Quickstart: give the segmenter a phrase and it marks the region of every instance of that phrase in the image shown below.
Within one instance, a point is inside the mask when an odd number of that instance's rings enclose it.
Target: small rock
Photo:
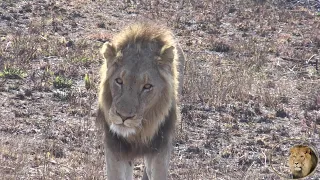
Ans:
[[[190,41],[186,42],[187,47],[188,46],[191,46],[193,43]]]
[[[270,171],[268,167],[262,167],[261,170],[262,173],[270,173]]]
[[[97,24],[97,27],[100,28],[106,28],[105,23],[101,22]]]
[[[57,158],[61,158],[65,157],[65,155],[64,151],[61,147],[58,146],[54,147],[53,151],[52,152],[52,154],[55,155],[53,156]]]
[[[186,152],[191,152],[196,154],[200,153],[200,149],[199,148],[194,146],[191,146],[187,148]]]
[[[20,93],[16,95],[16,98],[20,100],[24,100],[25,98],[26,97],[22,94]]]
[[[272,123],[272,121],[267,117],[260,117],[262,118],[258,118],[260,119],[256,122],[261,123],[263,122],[264,123]]]
[[[11,16],[3,15],[0,17],[2,20],[7,20],[8,21],[12,20],[12,17]]]
[[[32,6],[29,4],[27,4],[23,6],[22,9],[22,14],[24,12],[31,13],[32,11]]]
[[[239,121],[239,122],[244,123],[248,123],[248,120],[244,118],[241,118]]]
[[[256,130],[257,133],[262,134],[269,134],[271,131],[271,129],[267,127],[263,128],[260,128]]]
[[[66,44],[66,47],[70,47],[74,46],[74,42],[70,40],[70,42],[69,40]]]
[[[24,95],[28,97],[32,96],[32,91],[28,89],[26,89],[24,93],[26,94]]]
[[[285,118],[285,117],[289,117],[289,115],[282,109],[278,110],[277,109],[276,116],[276,117]]]
[[[239,126],[240,125],[236,124],[232,126],[232,129],[237,130],[239,130]]]
[[[257,145],[265,145],[265,143],[261,140],[257,140]]]
[[[228,12],[229,13],[234,13],[237,9],[233,7],[231,7]]]
[[[227,52],[231,49],[229,45],[221,41],[217,41],[219,42],[214,42],[211,48],[210,49],[211,51],[222,52]]]
[[[54,164],[58,163],[53,159],[50,159],[49,162],[53,164]]]

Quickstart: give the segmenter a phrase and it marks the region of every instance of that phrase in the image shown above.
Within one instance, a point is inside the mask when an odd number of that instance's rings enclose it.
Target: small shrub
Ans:
[[[74,57],[71,61],[75,63],[79,63],[84,65],[88,65],[92,62],[90,58],[82,56],[78,57],[80,56],[76,57]]]
[[[90,79],[89,74],[86,73],[85,76],[84,80],[85,82],[85,87],[88,91],[89,90],[93,87],[92,86]]]
[[[4,70],[0,72],[0,77],[11,79],[21,79],[25,77],[26,75],[21,69],[9,67],[5,66]]]
[[[218,42],[213,42],[212,47],[210,49],[211,51],[220,52],[227,52],[231,50],[229,49],[231,49],[229,45],[221,41],[216,41]]]
[[[56,77],[53,82],[53,86],[56,88],[60,89],[61,88],[70,88],[72,85],[72,80],[65,78],[61,76],[56,76]]]

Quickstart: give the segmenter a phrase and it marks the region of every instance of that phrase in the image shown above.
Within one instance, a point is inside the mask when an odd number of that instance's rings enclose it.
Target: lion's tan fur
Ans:
[[[137,48],[134,49],[139,52],[143,46],[148,46],[151,48],[165,47],[169,47],[171,46],[176,47],[176,44],[173,38],[171,31],[164,27],[155,26],[154,24],[146,23],[137,23],[127,28],[115,36],[111,43],[116,47],[116,57],[122,56],[122,51],[126,46],[133,45]],[[135,136],[128,137],[128,141],[132,142],[139,141],[144,143],[148,143],[152,138],[157,131],[163,120],[167,115],[173,100],[174,102],[177,96],[178,80],[178,75],[177,66],[178,56],[176,48],[174,51],[174,59],[171,65],[172,70],[171,74],[166,71],[159,71],[162,75],[170,85],[165,94],[162,95],[161,101],[157,103],[157,106],[150,110],[148,112],[145,118],[152,120],[153,121],[143,124],[142,128],[140,133]],[[108,69],[108,64],[104,63],[101,68],[101,78],[99,98],[99,104],[100,108],[104,110],[105,117],[108,117],[108,111],[110,108],[112,102],[112,98],[110,94],[110,87],[108,79],[112,74],[114,70],[113,68]],[[105,44],[101,51],[105,59],[111,58],[110,52],[106,51],[106,46]],[[106,122],[110,123],[109,121]]]
[[[144,172],[143,179],[167,179],[171,148],[175,125],[179,118],[179,111],[177,105],[178,87],[181,94],[182,89],[179,85],[178,81],[183,82],[182,73],[179,77],[178,70],[179,62],[183,63],[179,66],[180,73],[183,69],[184,57],[181,48],[175,42],[172,34],[170,30],[163,26],[148,22],[143,22],[134,24],[125,29],[114,37],[113,41],[105,43],[101,51],[105,61],[101,68],[101,79],[99,95],[99,106],[97,118],[98,125],[104,130],[105,138],[107,173],[108,179],[116,179],[127,180],[132,178],[132,170],[131,161],[140,156],[144,156],[146,168]],[[152,89],[144,90],[145,85],[151,85]]]
[[[317,160],[317,158],[315,154],[310,147],[301,145],[297,145],[299,146],[295,146],[290,149],[290,154],[288,162],[290,169],[291,173],[293,174],[294,178],[301,178],[306,176],[310,174],[316,166]]]

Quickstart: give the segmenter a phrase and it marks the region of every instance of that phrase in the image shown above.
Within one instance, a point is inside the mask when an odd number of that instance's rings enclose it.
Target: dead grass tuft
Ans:
[[[5,179],[104,179],[104,158],[101,132],[96,131],[94,123],[97,96],[98,70],[102,60],[99,54],[99,47],[129,22],[144,19],[150,19],[167,25],[172,28],[187,57],[182,103],[182,120],[177,133],[169,176],[174,179],[277,179],[277,175],[267,169],[268,159],[266,155],[274,145],[285,138],[300,137],[311,140],[318,144],[320,95],[319,71],[318,66],[320,41],[318,32],[319,26],[319,16],[310,9],[295,6],[292,1],[267,0],[221,1],[170,0],[164,1],[155,0],[105,1],[101,0],[91,1],[76,0],[40,1],[29,2],[17,0],[1,2],[0,11],[0,92],[1,99],[0,110],[0,174]],[[134,178],[140,178],[143,167],[141,160],[134,165]],[[276,153],[283,154],[288,153],[280,149]],[[314,178],[319,178],[319,172],[315,172]]]

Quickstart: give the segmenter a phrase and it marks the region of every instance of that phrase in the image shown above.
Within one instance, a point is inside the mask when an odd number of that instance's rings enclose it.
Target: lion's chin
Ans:
[[[134,128],[128,127],[122,124],[118,124],[120,125],[112,123],[110,127],[110,130],[114,133],[121,136],[125,137],[125,138],[136,133],[136,130]]]
[[[295,167],[295,169],[293,170],[297,171],[301,171],[302,170],[301,167]]]

